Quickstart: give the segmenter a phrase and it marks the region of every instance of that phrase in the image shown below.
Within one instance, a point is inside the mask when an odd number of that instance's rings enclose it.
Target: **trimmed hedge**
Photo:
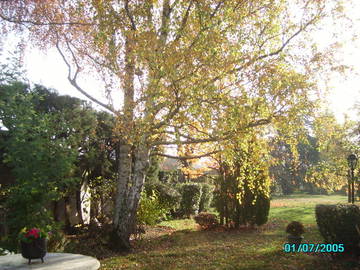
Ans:
[[[179,209],[182,198],[182,196],[179,191],[175,188],[171,187],[169,184],[165,184],[160,182],[150,182],[145,184],[145,189],[148,196],[150,196],[151,195],[153,191],[155,191],[158,197],[159,202],[162,207],[168,209],[171,215],[174,215],[175,211]]]
[[[359,255],[360,253],[359,242],[360,244],[360,227],[360,211],[359,207],[355,205],[343,204],[338,204],[336,205],[316,205],[315,211],[317,224],[320,232],[324,239],[327,243],[344,244],[345,252],[355,253]]]
[[[180,206],[180,211],[181,215],[183,215],[189,218],[190,216],[191,215],[198,214],[202,192],[202,187],[200,184],[194,183],[186,183],[181,185],[181,190],[182,198]]]
[[[214,186],[206,183],[202,183],[201,185],[202,189],[201,197],[199,205],[199,212],[201,212],[208,211],[212,202],[214,189]]]

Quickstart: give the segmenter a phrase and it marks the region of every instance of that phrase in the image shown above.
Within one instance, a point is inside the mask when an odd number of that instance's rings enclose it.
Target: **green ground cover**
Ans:
[[[328,254],[283,253],[283,245],[286,240],[285,227],[290,221],[295,220],[303,222],[306,229],[304,243],[321,243],[322,239],[317,229],[314,212],[315,205],[319,203],[329,204],[336,203],[346,203],[347,199],[345,196],[333,195],[295,195],[291,196],[274,198],[271,203],[269,222],[265,225],[255,230],[242,229],[230,231],[217,230],[213,231],[200,231],[193,220],[179,220],[163,222],[156,227],[148,228],[146,233],[141,240],[136,241],[134,252],[128,255],[112,256],[101,260],[101,270],[120,269],[348,269],[355,263],[348,260],[330,260]]]

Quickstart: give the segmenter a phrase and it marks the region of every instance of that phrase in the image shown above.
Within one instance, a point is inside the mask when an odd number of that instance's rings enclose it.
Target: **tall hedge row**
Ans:
[[[201,185],[202,189],[201,197],[199,205],[199,212],[204,212],[209,210],[213,198],[214,186],[206,183],[202,183]]]
[[[173,217],[190,217],[191,215],[195,215],[201,212],[208,211],[210,207],[213,197],[214,186],[206,183],[185,183],[176,185],[166,184],[160,182],[156,182],[152,181],[145,184],[145,192],[147,197],[151,196],[155,193],[157,202],[159,207],[165,210],[169,214]]]
[[[320,232],[324,239],[327,243],[344,244],[345,252],[348,252],[360,254],[360,250],[359,246],[360,242],[360,211],[359,207],[355,205],[341,204],[335,205],[316,205],[315,211],[317,224]]]
[[[184,216],[189,217],[192,215],[196,215],[200,212],[209,210],[212,201],[214,188],[212,185],[205,183],[184,183],[179,186],[179,189],[182,196],[179,212],[180,216]]]
[[[165,208],[169,210],[171,215],[172,214],[178,209],[179,209],[181,200],[182,197],[180,193],[176,188],[169,185],[170,184],[166,184],[159,182],[150,182],[145,184],[145,190],[148,195],[150,195],[154,190],[158,196],[160,204]]]
[[[180,211],[181,215],[183,215],[189,218],[190,216],[191,215],[198,214],[199,210],[199,208],[202,192],[202,188],[200,184],[194,183],[188,183],[181,185],[181,190],[182,198],[180,206]]]

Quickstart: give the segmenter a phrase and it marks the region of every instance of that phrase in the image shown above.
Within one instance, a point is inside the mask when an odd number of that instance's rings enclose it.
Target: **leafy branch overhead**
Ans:
[[[330,4],[325,1],[299,1],[295,3],[268,1],[175,1],[166,0],[141,2],[127,1],[86,1],[48,2],[28,1],[26,5],[21,1],[1,2],[0,16],[7,32],[15,29],[21,31],[29,30],[31,41],[45,49],[53,46],[57,48],[68,68],[68,81],[79,91],[91,100],[119,117],[118,131],[132,141],[139,141],[142,133],[155,134],[148,143],[152,145],[188,143],[203,143],[211,141],[227,140],[242,130],[290,118],[291,112],[309,107],[310,102],[308,98],[314,86],[311,82],[311,75],[294,68],[291,58],[293,53],[288,47],[294,45],[322,19],[336,9],[337,3]],[[121,91],[124,95],[123,107],[119,110],[91,96],[86,86],[82,86],[78,79],[89,70],[98,73],[108,87],[105,91]],[[191,124],[199,130],[190,138],[184,137]],[[173,131],[179,135],[179,140],[173,140]]]

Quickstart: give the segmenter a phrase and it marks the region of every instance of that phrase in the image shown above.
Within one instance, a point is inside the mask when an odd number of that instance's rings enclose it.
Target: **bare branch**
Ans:
[[[179,0],[175,0],[171,6],[170,8],[170,12],[174,9],[177,4],[178,4]]]
[[[98,60],[92,55],[85,51],[82,51],[83,54],[88,57],[92,61],[99,66],[105,67],[115,74],[118,72],[119,68],[116,66],[115,65],[118,65],[116,64],[113,65],[115,66],[113,67],[109,64],[104,61],[101,62]]]
[[[202,27],[200,30],[197,34],[192,43],[189,45],[188,49],[191,49],[198,41],[202,33],[206,31],[212,27],[214,25],[208,25],[210,26]],[[224,1],[220,1],[210,16],[210,19],[212,19],[220,9],[220,8]],[[221,21],[220,21],[216,23],[219,24],[220,24]]]
[[[311,25],[317,18],[316,16],[309,20],[304,26],[300,26],[298,30],[294,33],[276,50],[267,54],[251,58],[249,60],[239,67],[231,69],[220,74],[209,80],[204,86],[205,87],[214,83],[219,80],[220,80],[226,75],[230,75],[240,71],[253,64],[257,61],[274,56],[280,54],[293,39],[298,36],[301,32],[305,31],[307,27]],[[238,59],[238,61],[239,61],[244,59]]]
[[[59,38],[56,43],[56,47],[68,68],[68,75],[67,77],[69,82],[81,93],[92,101],[113,113],[116,114],[116,111],[111,107],[106,104],[103,103],[90,95],[79,86],[76,81],[76,78],[79,72],[79,67],[75,58],[74,61],[76,62],[77,68],[73,77],[71,75],[72,71],[70,63],[69,63],[60,47],[59,42]],[[67,42],[67,46],[71,53],[73,54],[70,47],[68,43]]]
[[[70,43],[65,34],[64,36],[66,41],[66,45],[71,54],[76,66],[76,70],[72,80],[74,80],[75,81],[80,70],[80,66],[79,65],[76,57],[73,51],[70,46]]]
[[[253,122],[245,126],[247,127],[244,128],[251,128],[263,125],[266,125],[271,123],[271,117],[264,119],[260,119]]]
[[[196,139],[188,135],[184,134],[180,132],[178,127],[176,127],[172,126],[174,127],[176,131],[165,131],[166,134],[177,135],[188,140],[196,140]],[[212,138],[214,137],[210,134],[204,131],[200,130],[195,126],[190,123],[187,123],[187,126],[194,128],[197,132],[201,133],[207,136],[207,138]]]
[[[181,133],[178,131],[175,132],[171,131],[165,131],[166,134],[175,135],[179,136],[180,138],[184,138],[188,140],[194,140],[196,139],[192,137]],[[209,136],[209,134],[206,135]]]
[[[176,88],[174,89],[175,99],[174,106],[162,121],[161,121],[152,127],[152,130],[155,130],[160,128],[168,123],[180,110],[182,104],[178,94],[178,92]]]

